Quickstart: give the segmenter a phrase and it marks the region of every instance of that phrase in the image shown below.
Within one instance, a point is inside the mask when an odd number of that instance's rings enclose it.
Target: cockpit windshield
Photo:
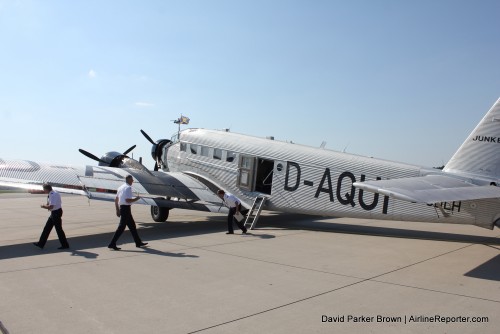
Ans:
[[[125,156],[122,160],[120,167],[123,168],[130,168],[138,170],[148,171],[148,169],[143,165],[137,161],[133,159],[126,157]]]
[[[174,134],[170,137],[172,138],[170,139],[172,144],[174,144],[178,142],[179,140],[180,133],[178,132]]]

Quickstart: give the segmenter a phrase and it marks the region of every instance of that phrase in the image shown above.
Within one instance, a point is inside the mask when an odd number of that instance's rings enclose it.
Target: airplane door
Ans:
[[[270,195],[271,194],[273,177],[274,169],[274,161],[260,158],[257,159],[255,186],[255,190],[262,193]]]
[[[239,170],[237,184],[241,189],[249,191],[257,191],[266,194],[271,194],[272,184],[273,179],[274,161],[250,156],[240,155],[239,162]]]
[[[244,190],[250,191],[254,191],[255,182],[254,184],[255,174],[256,158],[251,156],[240,155],[239,160],[239,169],[237,181],[237,186]]]

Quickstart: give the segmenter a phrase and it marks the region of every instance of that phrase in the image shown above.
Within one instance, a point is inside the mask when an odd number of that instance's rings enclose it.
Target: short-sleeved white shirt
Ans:
[[[132,187],[126,183],[124,184],[118,188],[117,192],[117,196],[119,199],[119,205],[131,205],[131,203],[129,203],[125,200],[127,199],[131,199],[135,196],[133,196]]]
[[[238,198],[234,195],[230,193],[225,193],[224,196],[224,201],[229,208],[233,208],[240,204],[240,202]]]
[[[48,203],[49,207],[51,204],[53,207],[51,211],[53,211],[61,209],[62,205],[62,202],[61,197],[59,193],[53,190],[49,192],[48,197]]]

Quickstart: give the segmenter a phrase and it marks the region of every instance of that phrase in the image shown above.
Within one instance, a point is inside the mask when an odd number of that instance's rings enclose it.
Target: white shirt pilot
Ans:
[[[240,203],[240,200],[234,195],[230,193],[225,193],[224,196],[224,202],[229,208],[233,208],[237,207]]]
[[[47,205],[49,206],[53,206],[53,208],[49,211],[53,211],[61,209],[62,205],[61,195],[57,192],[53,190],[49,192],[48,196]]]
[[[132,205],[125,200],[127,199],[131,199],[135,196],[133,196],[132,187],[126,183],[122,185],[117,189],[117,196],[119,199],[119,205],[130,205],[128,206]]]

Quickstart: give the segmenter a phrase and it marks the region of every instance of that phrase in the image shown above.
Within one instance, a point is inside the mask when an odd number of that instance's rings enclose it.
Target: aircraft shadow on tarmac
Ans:
[[[478,278],[487,280],[500,281],[500,254],[491,259],[470,271],[463,275],[465,276],[474,278]]]
[[[289,218],[287,213],[286,215],[281,215],[278,220],[271,217],[267,220],[260,221],[260,229],[273,228],[281,228],[336,233],[342,233],[383,237],[429,240],[483,245],[489,247],[500,250],[500,248],[495,247],[500,245],[500,238],[496,237],[487,237],[461,234],[429,231],[421,231],[397,228],[382,227],[340,223],[330,222],[326,222],[324,217],[311,218],[311,216],[304,216],[300,220],[296,215]],[[479,266],[464,274],[464,276],[488,280],[500,281],[500,255],[497,255]]]
[[[297,215],[281,214],[277,220],[277,216],[266,217],[259,221],[259,230],[265,230],[266,227],[277,228],[316,231],[320,232],[341,233],[398,238],[416,239],[440,241],[455,242],[500,246],[500,238],[496,237],[489,237],[461,234],[442,232],[412,230],[408,229],[349,224],[332,222],[331,218],[304,216],[300,219]],[[327,222],[323,221],[326,219],[330,220]]]
[[[273,239],[276,235],[264,231],[279,229],[290,230],[305,230],[332,233],[343,233],[372,236],[417,239],[478,244],[492,247],[496,249],[500,244],[500,238],[430,231],[421,231],[397,228],[338,223],[330,221],[326,222],[324,217],[317,217],[288,214],[272,214],[261,217],[258,223],[257,229],[244,236],[263,239]],[[182,253],[163,252],[154,248],[154,241],[171,239],[199,235],[217,233],[224,233],[227,229],[225,216],[217,217],[208,216],[205,220],[192,222],[178,220],[174,220],[164,223],[138,222],[140,236],[144,241],[149,242],[149,246],[138,250],[133,245],[133,240],[127,228],[119,241],[123,246],[121,252],[138,252],[156,255],[175,257],[198,257],[193,255]],[[114,232],[74,237],[69,238],[71,249],[62,251],[56,248],[60,246],[57,239],[49,240],[42,251],[30,243],[0,246],[0,260],[54,253],[59,252],[67,252],[74,256],[79,256],[90,260],[96,258],[100,255],[86,250],[90,249],[106,248]],[[500,254],[463,275],[470,277],[491,280],[500,281]],[[55,238],[55,231],[52,231],[51,237]],[[32,237],[35,242],[38,235]]]

